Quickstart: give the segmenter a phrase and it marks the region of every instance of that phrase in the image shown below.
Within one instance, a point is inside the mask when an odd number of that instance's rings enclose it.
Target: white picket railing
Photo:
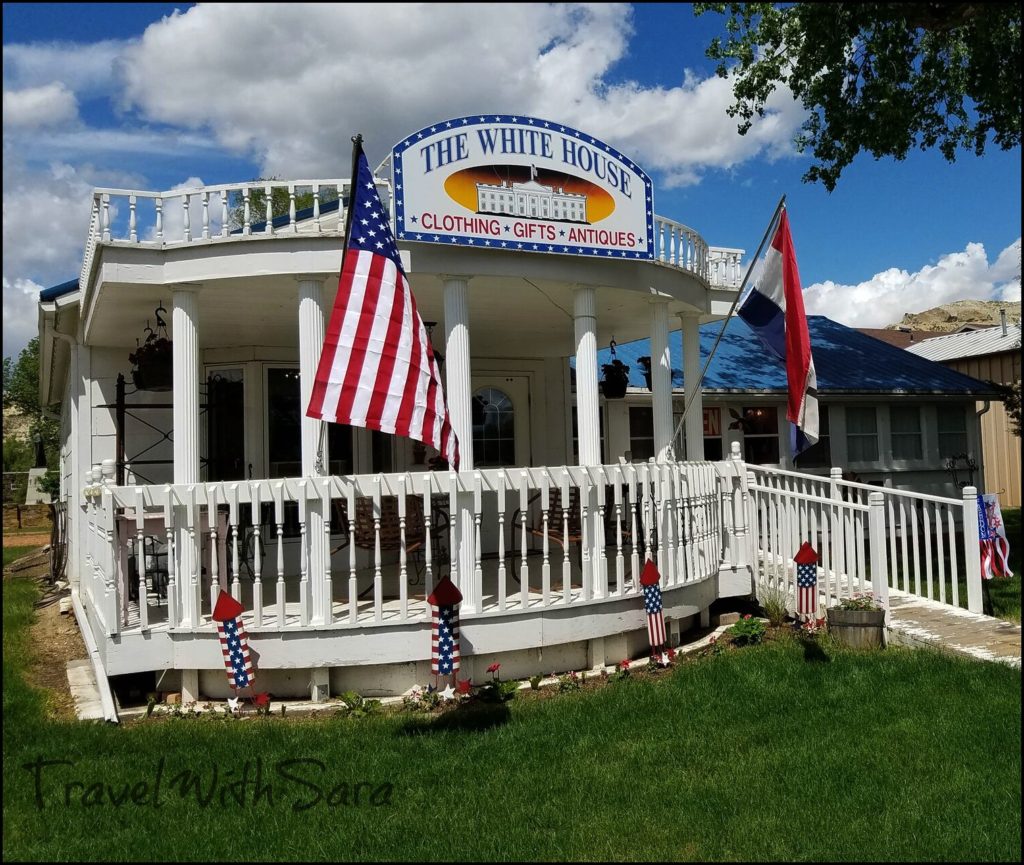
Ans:
[[[328,231],[320,219],[327,210],[337,210],[348,197],[350,181],[337,179],[281,181],[271,180],[157,191],[106,188],[94,188],[90,221],[80,282],[87,287],[96,247],[101,243],[117,243],[159,248],[177,245],[253,237],[285,237],[299,233],[320,233]],[[715,286],[738,287],[742,250],[720,247],[709,248],[698,232],[673,220],[655,215],[655,260],[697,275]],[[287,216],[273,216],[274,191],[286,193],[289,204]],[[391,199],[390,183],[378,179],[378,191],[387,207]],[[329,232],[340,235],[344,227],[343,217],[334,222]]]
[[[639,571],[648,556],[658,564],[664,590],[717,576],[723,560],[723,500],[719,467],[712,463],[651,464],[490,469],[461,473],[412,473],[125,487],[94,479],[86,489],[88,538],[85,592],[109,635],[124,628],[207,627],[218,592],[228,590],[250,610],[253,628],[300,629],[316,626],[346,627],[429,620],[430,611],[424,600],[445,572],[479,605],[462,615],[530,612],[640,594]],[[475,557],[471,574],[458,573],[459,557],[442,555],[456,548],[459,502],[472,501]],[[155,577],[146,545],[162,546],[167,563],[161,570],[162,597],[151,597]],[[133,599],[127,599],[126,549],[134,549]],[[284,537],[290,520],[294,540]]]
[[[819,555],[819,588],[827,605],[835,603],[841,598],[870,591],[886,606],[890,588],[979,613],[983,610],[978,543],[977,490],[967,486],[961,500],[886,488],[843,480],[841,469],[832,468],[829,478],[748,465],[749,519],[753,528],[751,558],[755,565],[755,578],[795,596],[795,555],[803,541],[809,541]]]

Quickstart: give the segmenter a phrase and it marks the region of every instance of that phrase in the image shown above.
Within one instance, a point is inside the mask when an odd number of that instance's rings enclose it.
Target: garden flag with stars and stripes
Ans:
[[[794,558],[797,568],[797,602],[796,611],[798,617],[806,617],[812,621],[816,619],[819,605],[817,567],[819,556],[809,542],[804,541]]]
[[[248,640],[242,619],[243,606],[227,592],[222,590],[215,606],[212,617],[216,622],[225,666],[230,686],[235,690],[251,687],[255,679],[255,673],[248,645]]]
[[[667,643],[666,631],[663,610],[663,601],[659,583],[660,579],[659,571],[652,560],[648,559],[643,567],[640,580],[644,597],[644,603],[647,619],[650,645],[652,652]]]
[[[437,362],[402,265],[388,217],[376,190],[376,183],[361,145],[361,136],[354,137],[352,185],[347,217],[342,271],[306,414],[324,421],[363,427],[420,441],[437,449],[455,470],[459,461],[458,442],[450,423]]]
[[[988,581],[994,577],[1009,578],[1014,575],[1009,566],[1009,543],[1006,535],[998,497],[994,494],[982,494],[978,496],[979,502],[978,512],[979,516],[979,536],[981,556],[981,578]]]
[[[759,338],[764,346],[785,363],[788,389],[787,417],[791,422],[793,453],[797,455],[818,441],[818,409],[815,371],[797,263],[786,210],[783,209],[772,241],[749,291],[740,303],[738,314]]]
[[[431,670],[435,676],[441,675],[446,676],[456,673],[460,667],[460,646],[458,605],[462,599],[462,594],[448,576],[444,576],[438,583],[427,599],[432,608],[432,635]]]

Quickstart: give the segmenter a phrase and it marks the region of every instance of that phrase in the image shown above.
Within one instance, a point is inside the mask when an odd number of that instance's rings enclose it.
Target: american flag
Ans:
[[[1009,566],[1009,544],[1002,519],[998,497],[994,494],[978,495],[979,503],[978,511],[979,517],[979,537],[981,552],[981,578],[988,580],[995,577],[1008,578],[1014,576]]]
[[[356,146],[345,254],[337,293],[306,414],[325,421],[353,425],[413,438],[437,449],[454,469],[459,465],[458,441],[451,426],[442,388],[439,367],[405,273],[386,212],[377,193],[375,181],[359,142]]]
[[[427,599],[433,609],[432,618],[432,672],[436,675],[449,675],[459,671],[460,665],[459,616],[457,606],[462,601],[462,596],[457,587],[451,582],[450,577],[444,576]]]
[[[221,590],[212,617],[216,621],[227,675],[232,688],[237,690],[251,686],[255,678],[255,673],[250,656],[247,637],[241,615],[243,611],[243,606],[228,593]]]
[[[808,542],[804,542],[798,551],[794,559],[797,565],[797,616],[806,616],[813,620],[817,617],[818,607],[817,571],[818,555]]]
[[[659,584],[660,575],[653,561],[648,559],[642,571],[640,580],[644,596],[644,603],[647,620],[650,645],[653,650],[665,644],[667,640],[663,611],[663,602]]]

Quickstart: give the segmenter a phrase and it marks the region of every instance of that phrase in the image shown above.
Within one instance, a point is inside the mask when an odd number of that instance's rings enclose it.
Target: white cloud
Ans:
[[[116,85],[118,59],[129,42],[118,40],[105,40],[94,43],[56,42],[13,43],[3,45],[3,70],[5,87],[13,89],[38,88],[51,83],[58,77],[79,95],[93,95],[112,92]]]
[[[78,116],[77,101],[74,94],[61,82],[52,82],[44,86],[17,90],[3,90],[3,122],[5,129],[9,127],[25,127],[31,129],[76,121]]]
[[[935,265],[927,265],[913,273],[898,268],[890,268],[857,285],[843,285],[830,281],[813,284],[803,291],[808,313],[821,314],[853,327],[882,327],[900,321],[905,313],[917,313],[943,304],[965,299],[1015,301],[1021,298],[1020,256],[1021,242],[1019,238],[1002,251],[994,263],[990,265],[983,244],[969,242],[964,251],[943,255]]]
[[[792,140],[803,116],[802,109],[786,95],[774,95],[768,114],[743,138],[724,110],[732,100],[730,82],[718,78],[700,79],[689,72],[679,87],[646,87],[631,82],[609,87],[604,77],[626,53],[632,31],[630,7],[622,4],[381,5],[303,4],[245,5],[200,5],[150,26],[138,43],[127,46],[119,68],[125,82],[125,106],[137,107],[149,120],[197,129],[209,128],[222,147],[256,157],[264,174],[284,176],[338,176],[347,170],[348,142],[353,132],[363,132],[371,160],[381,158],[400,137],[436,120],[487,110],[555,118],[601,136],[649,168],[662,171],[673,184],[694,183],[706,167],[728,167],[760,154],[771,158],[794,153]],[[287,46],[287,50],[261,51],[261,46]]]
[[[2,279],[3,299],[3,356],[16,359],[32,337],[38,336],[38,317],[37,304],[39,292],[45,287],[26,279],[16,279],[11,282],[5,274]]]

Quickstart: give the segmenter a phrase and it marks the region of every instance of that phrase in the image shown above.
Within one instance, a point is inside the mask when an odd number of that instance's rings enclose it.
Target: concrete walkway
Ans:
[[[995,661],[1021,669],[1021,625],[968,611],[900,592],[890,591],[890,642],[912,646],[927,646],[984,660]]]

